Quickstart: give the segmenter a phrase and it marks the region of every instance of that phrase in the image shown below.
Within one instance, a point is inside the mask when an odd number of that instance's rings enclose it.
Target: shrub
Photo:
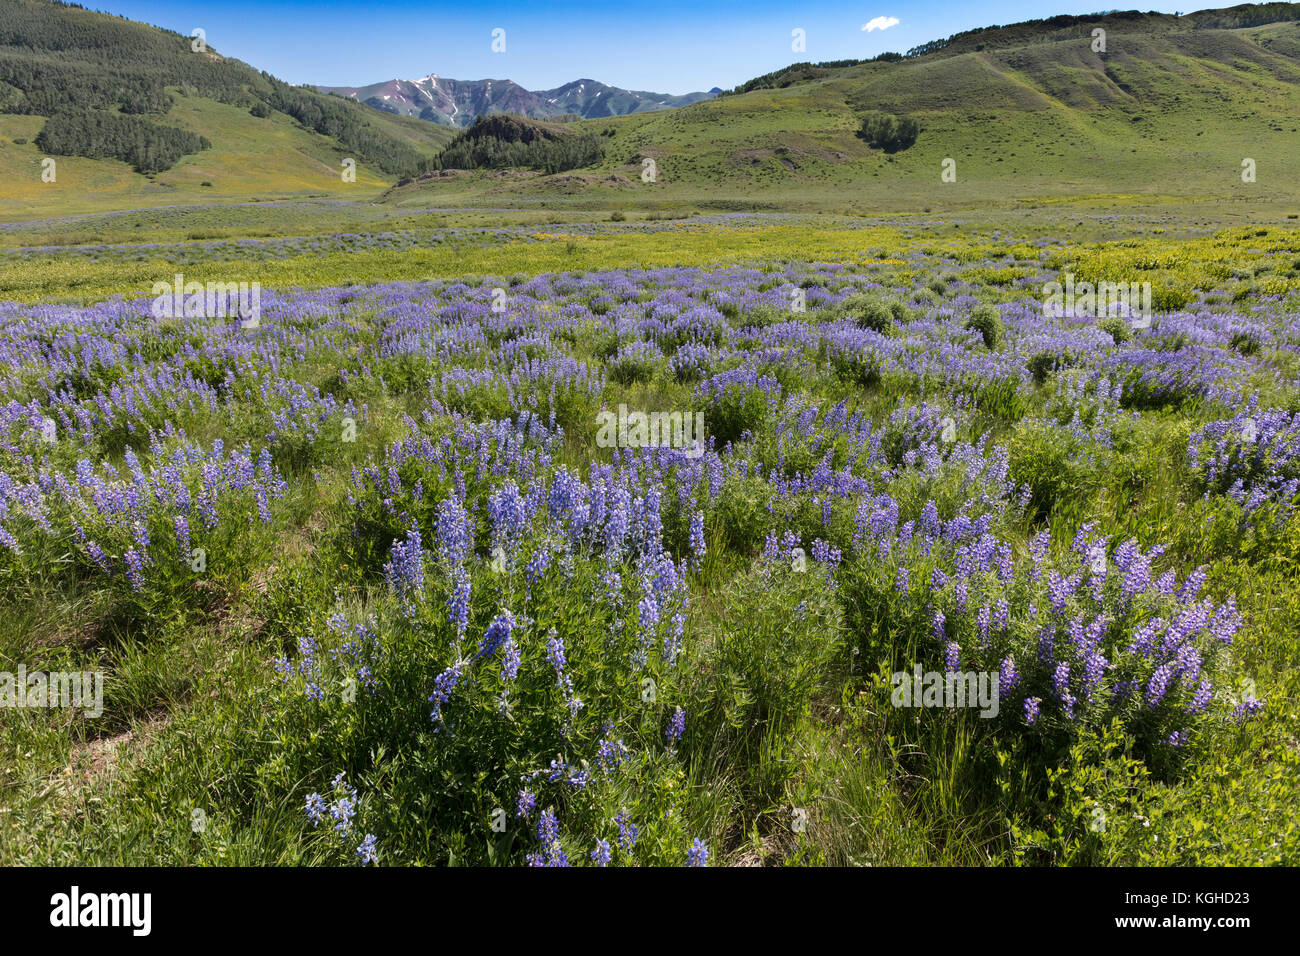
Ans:
[[[920,130],[916,121],[909,117],[878,113],[865,116],[856,135],[871,146],[890,154],[905,150],[915,143]]]
[[[1062,355],[1051,351],[1040,351],[1032,356],[1026,364],[1036,384],[1042,385],[1046,380],[1048,375],[1062,367],[1064,363]]]
[[[1003,325],[1001,317],[996,308],[987,304],[980,304],[973,309],[966,323],[966,328],[975,331],[979,332],[987,349],[994,350],[1000,346],[1003,336]]]
[[[1112,317],[1103,319],[1098,322],[1098,328],[1111,335],[1113,343],[1117,345],[1133,340],[1133,331],[1128,322],[1122,319]]]

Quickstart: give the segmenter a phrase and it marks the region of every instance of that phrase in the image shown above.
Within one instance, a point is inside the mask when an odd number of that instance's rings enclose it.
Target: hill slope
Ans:
[[[902,59],[799,72],[812,77],[662,112],[576,124],[607,135],[606,159],[575,191],[571,175],[560,186],[547,177],[442,179],[431,186],[440,200],[550,201],[563,192],[570,203],[600,205],[683,204],[706,208],[778,208],[787,205],[858,211],[935,204],[967,205],[1047,196],[1178,196],[1202,199],[1294,196],[1300,190],[1300,5],[1274,5],[1272,16],[1290,15],[1290,20],[1222,30],[1213,25],[1236,22],[1231,11],[1206,11],[1184,18],[1127,14],[1075,19],[1062,29],[1020,25],[954,38],[938,48]],[[889,156],[855,136],[864,115],[875,111],[915,117],[922,129],[914,147]],[[410,188],[393,191],[392,202],[415,203],[428,200]],[[1093,28],[1106,29],[1106,53],[1092,51]],[[1242,182],[1244,159],[1256,160],[1256,183]],[[955,183],[940,180],[945,158],[955,161]],[[642,163],[655,160],[655,182],[641,182]]]
[[[386,115],[340,99],[283,83],[209,47],[195,51],[191,38],[120,18],[45,0],[0,0],[0,157],[8,174],[0,185],[0,211],[20,213],[35,200],[51,211],[77,208],[93,199],[96,204],[175,201],[196,196],[244,197],[258,193],[330,192],[382,184],[420,171],[451,137],[451,131],[402,117]],[[56,181],[41,181],[42,159],[56,159]],[[341,160],[357,161],[356,183],[343,182]]]

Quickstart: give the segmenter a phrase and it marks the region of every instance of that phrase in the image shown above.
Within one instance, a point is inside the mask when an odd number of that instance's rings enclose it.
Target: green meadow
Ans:
[[[346,182],[340,166],[353,150],[282,109],[258,110],[284,91],[169,84],[162,121],[212,142],[148,176],[119,160],[59,155],[55,181],[41,181],[43,115],[0,112],[0,670],[102,672],[104,712],[5,705],[1,718],[0,863],[31,865],[683,865],[929,866],[1257,866],[1300,862],[1300,25],[1192,26],[1108,18],[1107,52],[1090,50],[1087,28],[1014,25],[897,62],[795,68],[691,107],[571,123],[603,142],[599,163],[552,174],[523,168],[390,172],[397,158],[433,159],[456,131],[348,103],[349,132],[376,156]],[[994,720],[966,708],[900,706],[891,682],[913,668],[992,673],[1007,696]],[[610,447],[593,423],[616,409],[702,411],[709,449]],[[1068,276],[1079,282],[1149,284],[1155,316],[1047,314],[1044,284]],[[153,288],[185,282],[257,284],[260,320],[154,309]],[[889,154],[858,137],[866,113],[915,117],[916,143]]]

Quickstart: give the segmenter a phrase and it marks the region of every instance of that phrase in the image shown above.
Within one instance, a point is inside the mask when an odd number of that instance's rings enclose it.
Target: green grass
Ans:
[[[1065,538],[1088,520],[1145,546],[1166,541],[1174,567],[1211,566],[1210,591],[1237,594],[1246,625],[1233,652],[1235,674],[1250,676],[1271,705],[1266,719],[1199,750],[1182,775],[1157,777],[1135,769],[1123,735],[1086,736],[1049,791],[1016,772],[1022,757],[990,748],[977,718],[891,714],[881,676],[856,662],[862,624],[814,579],[767,582],[752,568],[753,529],[765,511],[739,484],[727,491],[691,610],[692,662],[681,692],[693,701],[689,769],[654,761],[638,768],[639,807],[681,814],[682,826],[707,839],[719,864],[976,865],[993,863],[1254,864],[1297,860],[1294,774],[1300,763],[1292,716],[1300,691],[1299,521],[1270,537],[1240,537],[1233,515],[1203,503],[1182,460],[1189,430],[1217,416],[1212,407],[1148,413],[1118,428],[1111,453],[1082,458],[1023,418],[1043,415],[1057,381],[1051,372],[1023,406],[988,404],[980,428],[1010,448],[1012,475],[1033,489],[1035,523],[1002,529],[1023,544],[1042,526]],[[321,713],[287,702],[270,662],[339,601],[351,611],[384,610],[386,597],[357,566],[366,558],[350,531],[354,510],[343,497],[347,472],[403,432],[402,415],[417,415],[422,396],[387,373],[389,388],[357,384],[373,415],[358,444],[306,455],[296,473],[322,472],[279,508],[275,535],[247,546],[204,592],[142,608],[64,573],[67,558],[57,554],[19,592],[6,580],[0,660],[108,671],[112,688],[100,723],[31,712],[0,718],[6,751],[20,756],[0,771],[0,860],[27,863],[311,864],[339,860],[303,823],[302,798],[328,772],[351,766],[362,794],[385,794],[386,808],[372,807],[406,862],[499,862],[512,846],[426,822],[488,812],[497,783],[447,780],[406,744],[428,720],[417,687],[435,665],[424,641],[387,634],[413,709]],[[963,277],[992,302],[1017,295],[984,260],[1004,250],[1020,265],[1037,259],[1036,234],[953,233],[910,220],[864,229],[812,220],[734,229],[691,226],[646,236],[602,232],[591,238],[407,253],[212,265],[194,276],[257,268],[270,284],[311,285],[463,274],[466,261],[487,275],[664,263],[774,263],[781,258],[845,258],[889,287]],[[1136,269],[1166,284],[1216,289],[1222,273],[1293,261],[1300,252],[1300,233],[1278,228],[1173,239],[1131,219],[1132,238],[1093,245],[1052,241],[1048,261],[1079,271]],[[35,266],[4,272],[8,296],[93,298],[129,290],[163,264],[62,263],[44,279]],[[849,399],[878,421],[902,398],[926,397],[925,383],[886,380],[865,384],[820,374],[795,379],[814,396]],[[691,392],[660,368],[606,389],[606,404],[683,405]],[[201,411],[183,421],[192,438],[241,442],[262,428],[251,408],[248,421],[225,421]],[[160,210],[94,220],[86,227],[173,237],[176,229]],[[191,211],[188,227],[236,231],[240,212],[218,208]],[[308,355],[292,373],[301,380],[341,389],[333,366]],[[953,477],[898,493],[960,502],[968,490]],[[327,231],[332,209],[293,210],[294,231]],[[777,453],[759,408],[754,459],[771,466]],[[576,467],[602,454],[575,433],[561,459]],[[259,207],[249,229],[273,229],[276,209]],[[1088,828],[1095,807],[1104,807],[1111,824],[1101,836]],[[601,345],[578,337],[573,354],[590,358]],[[647,846],[649,858],[671,861],[672,846]],[[194,832],[196,808],[207,828]]]

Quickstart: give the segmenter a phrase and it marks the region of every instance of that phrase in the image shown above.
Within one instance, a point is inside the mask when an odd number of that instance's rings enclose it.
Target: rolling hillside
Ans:
[[[581,176],[459,177],[392,191],[392,202],[461,201],[556,202],[621,206],[687,203],[697,208],[763,209],[796,206],[834,210],[909,209],[924,205],[966,206],[1043,197],[1109,197],[1102,202],[1154,197],[1271,199],[1296,196],[1300,185],[1300,5],[1276,5],[1272,14],[1289,20],[1223,30],[1214,25],[1234,21],[1227,11],[1208,11],[1182,18],[1125,14],[1077,19],[1063,29],[1021,25],[956,37],[946,45],[902,59],[796,73],[813,78],[702,102],[677,110],[576,124],[607,135],[606,160]],[[914,147],[890,156],[856,137],[863,115],[873,112],[912,116],[922,128]],[[1092,29],[1106,30],[1107,52],[1093,52]],[[1256,182],[1242,182],[1244,158],[1256,161]],[[943,160],[955,160],[955,182],[941,182]],[[646,158],[656,161],[655,182],[639,178]]]
[[[285,83],[210,48],[195,53],[189,37],[47,0],[0,0],[0,165],[11,174],[0,180],[0,215],[19,218],[113,208],[274,198],[326,197],[368,200],[381,195],[397,209],[454,206],[588,209],[813,210],[855,213],[957,209],[1056,200],[1100,206],[1179,200],[1290,204],[1300,193],[1300,4],[1264,4],[1176,16],[1135,13],[1066,17],[974,30],[869,62],[800,65],[757,78],[736,91],[677,108],[644,111],[640,95],[583,80],[545,93],[556,110],[593,115],[602,103],[633,112],[564,124],[572,133],[600,138],[581,169],[546,159],[528,168],[459,170],[439,157],[459,129]],[[857,135],[869,115],[913,118],[921,131],[911,147],[888,154]],[[461,107],[453,94],[434,111],[456,121],[463,109],[532,111],[537,95],[512,84]],[[57,159],[57,182],[42,182],[42,159]],[[339,172],[346,157],[357,161],[356,182],[344,182]],[[96,118],[84,143],[75,134],[83,116]],[[1244,160],[1254,160],[1255,181],[1242,181]],[[1106,31],[1106,50],[1093,49],[1097,28]]]
[[[209,47],[195,52],[191,38],[118,18],[44,0],[0,0],[0,164],[7,174],[0,183],[0,214],[19,216],[115,205],[120,206],[276,195],[367,193],[404,175],[417,174],[453,135],[452,130],[388,114],[281,82]],[[341,160],[356,160],[356,182],[343,182]],[[55,181],[42,180],[42,160],[55,159]]]

